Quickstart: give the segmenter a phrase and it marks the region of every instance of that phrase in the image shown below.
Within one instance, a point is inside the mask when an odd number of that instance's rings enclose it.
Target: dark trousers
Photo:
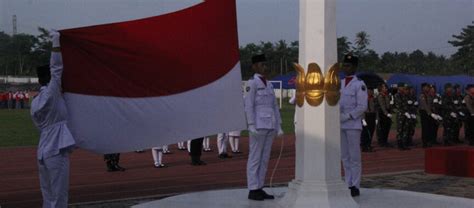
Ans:
[[[120,153],[113,153],[111,154],[104,154],[104,161],[106,161],[106,163],[107,167],[111,167],[117,165],[119,163],[120,157]]]
[[[372,139],[376,124],[376,113],[365,113],[365,121],[367,122],[367,126],[364,126],[361,133],[361,145],[362,147],[367,148],[371,147]]]
[[[422,110],[420,110],[420,117],[422,130],[421,135],[423,146],[425,146],[429,145],[431,139],[433,128],[433,119],[428,115],[426,111]]]
[[[474,116],[468,115],[464,123],[465,133],[465,140],[469,141],[470,146],[471,145],[474,145]]]
[[[392,119],[383,114],[383,112],[379,112],[379,120],[377,126],[377,135],[378,143],[379,145],[383,145],[388,143],[388,138],[392,123]]]
[[[199,139],[195,139],[191,140],[190,149],[190,154],[192,162],[197,162],[201,161],[200,159],[202,152],[202,148],[203,138],[197,138]]]

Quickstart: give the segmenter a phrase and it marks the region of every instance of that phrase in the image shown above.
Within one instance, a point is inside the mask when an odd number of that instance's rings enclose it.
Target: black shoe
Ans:
[[[359,189],[354,186],[350,187],[349,187],[351,194],[352,197],[355,197],[360,195],[360,193]]]
[[[226,153],[222,153],[224,154],[220,154],[219,153],[218,158],[223,159],[227,158],[231,158],[233,157],[229,155]]]
[[[157,164],[159,165],[154,165],[155,168],[163,168],[168,167],[166,165],[162,164]]]
[[[115,169],[117,169],[117,171],[125,171],[126,169],[122,167],[117,164],[115,165]]]
[[[111,167],[107,167],[107,172],[112,172],[119,171],[119,170],[112,166]]]
[[[259,191],[261,195],[262,195],[264,199],[274,199],[276,198],[272,195],[267,194],[263,189],[260,189],[256,191]]]
[[[200,160],[196,160],[194,161],[193,162],[192,160],[191,165],[195,166],[199,166],[206,165],[206,163],[204,161]]]
[[[248,199],[253,200],[259,201],[263,201],[264,199],[264,197],[259,190],[250,190],[249,192]]]

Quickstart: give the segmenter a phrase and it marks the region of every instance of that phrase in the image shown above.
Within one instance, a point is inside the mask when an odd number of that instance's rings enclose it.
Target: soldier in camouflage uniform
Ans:
[[[408,128],[409,122],[407,122],[411,119],[411,115],[409,113],[408,96],[407,98],[408,93],[407,89],[408,85],[404,83],[399,83],[398,86],[398,91],[394,98],[395,107],[397,110],[397,140],[398,148],[401,150],[410,150],[407,146],[408,142],[408,134],[409,126]]]
[[[432,107],[432,111],[436,116],[436,120],[433,121],[432,126],[432,134],[430,137],[431,141],[429,142],[434,145],[438,145],[441,144],[437,141],[437,137],[438,129],[440,124],[443,123],[443,117],[439,114],[441,114],[441,110],[442,104],[441,97],[436,91],[436,86],[432,84],[430,88],[429,99],[428,101]]]
[[[388,142],[388,138],[392,123],[392,105],[390,104],[391,96],[388,92],[388,87],[384,83],[378,86],[379,94],[376,99],[376,107],[377,111],[378,123],[376,128],[377,133],[378,145],[382,147],[392,147],[392,145]]]
[[[413,137],[414,135],[417,122],[417,115],[416,117],[418,106],[418,102],[416,96],[416,92],[413,86],[408,86],[407,105],[408,103],[408,114],[409,112],[411,118],[408,119],[408,130],[407,146],[413,146]]]
[[[466,118],[465,109],[463,101],[464,96],[463,98],[461,87],[459,84],[455,84],[453,89],[454,91],[454,102],[455,108],[458,118],[455,125],[454,126],[455,129],[453,130],[455,133],[453,140],[455,143],[462,143],[462,142],[459,137],[460,136],[460,132],[462,125],[463,122]]]
[[[456,126],[457,118],[458,120],[457,114],[456,107],[454,103],[454,96],[452,84],[448,83],[444,86],[444,93],[442,97],[442,109],[441,111],[444,119],[443,126],[444,129],[443,134],[443,143],[445,146],[449,146],[453,142],[455,134]]]
[[[466,108],[467,109],[466,114],[466,119],[464,124],[465,126],[465,139],[470,142],[469,143],[470,146],[474,146],[474,85],[472,84],[471,84],[466,87],[466,94],[463,101],[465,102]]]

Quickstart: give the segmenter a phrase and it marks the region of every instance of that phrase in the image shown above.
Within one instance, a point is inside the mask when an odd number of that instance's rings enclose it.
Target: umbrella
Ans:
[[[374,89],[378,87],[381,83],[382,84],[386,82],[378,75],[374,73],[370,72],[363,72],[358,74],[357,73],[357,77],[362,80],[363,80],[366,85],[368,89]]]

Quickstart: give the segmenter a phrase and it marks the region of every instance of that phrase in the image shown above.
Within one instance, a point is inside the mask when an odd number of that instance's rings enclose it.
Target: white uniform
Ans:
[[[205,152],[209,152],[212,151],[210,147],[210,137],[204,137],[203,142],[203,149]]]
[[[239,146],[239,140],[241,132],[242,131],[232,131],[228,133],[229,139],[229,143],[231,147],[232,152],[235,153],[240,153]]]
[[[217,141],[218,153],[219,155],[223,154],[227,154],[227,144],[229,137],[228,133],[218,133],[217,136]]]
[[[165,146],[161,147],[154,147],[151,149],[152,155],[154,162],[154,166],[156,167],[160,167],[162,164],[163,166],[162,159],[164,148]]]
[[[40,130],[40,139],[37,153],[40,183],[43,197],[43,208],[56,207],[67,208],[68,200],[69,174],[69,153],[75,144],[73,137],[67,126],[67,109],[62,95],[61,82],[61,78],[63,69],[61,53],[53,52],[51,56],[51,79],[48,85],[41,87],[39,94],[34,98],[31,108],[31,114],[33,122]]]
[[[248,92],[245,98],[245,109],[248,126],[254,126],[258,133],[250,133],[249,144],[249,154],[247,166],[247,181],[249,190],[255,190],[263,188],[273,140],[281,128],[281,119],[272,84],[267,82],[266,86],[261,79],[259,74],[255,74],[253,78],[248,81]]]
[[[360,188],[361,172],[361,162],[360,141],[360,137],[362,129],[362,119],[367,108],[367,103],[368,95],[364,82],[355,77],[346,85],[344,78],[342,81],[340,105],[341,133],[341,158],[343,163],[345,176],[345,180],[349,187],[355,186],[356,188]]]

